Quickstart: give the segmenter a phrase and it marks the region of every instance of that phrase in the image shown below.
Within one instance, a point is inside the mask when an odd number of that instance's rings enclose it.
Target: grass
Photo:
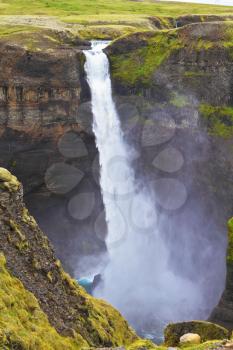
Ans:
[[[52,16],[58,18],[64,25],[69,24],[77,24],[83,26],[81,35],[85,38],[94,37],[104,38],[107,37],[112,33],[113,38],[120,35],[129,33],[134,31],[151,29],[152,24],[148,17],[154,16],[162,18],[165,28],[167,24],[166,17],[175,17],[187,14],[202,14],[233,15],[233,7],[227,6],[222,6],[199,4],[168,2],[152,0],[133,1],[129,0],[41,0],[0,0],[0,15],[9,16],[27,15],[30,16]],[[104,29],[108,31],[105,36],[99,27],[88,28],[87,34],[85,31],[85,26],[101,26],[103,25],[123,26],[124,27]],[[17,25],[17,17],[15,21]]]
[[[16,0],[0,0],[0,9],[2,15],[23,15],[27,14],[32,15],[50,15],[62,17],[70,17],[95,15],[99,16],[104,14],[129,15],[130,17],[134,15],[144,15],[177,16],[189,13],[196,14],[226,14],[233,13],[233,8],[229,6],[221,6],[197,4],[185,4],[173,2],[159,2],[147,0],[141,2],[126,0],[78,0]]]

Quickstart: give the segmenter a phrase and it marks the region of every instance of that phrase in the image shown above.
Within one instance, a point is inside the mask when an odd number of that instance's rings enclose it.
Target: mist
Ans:
[[[215,222],[216,208],[213,200],[193,191],[192,164],[200,154],[190,140],[190,134],[186,137],[184,155],[173,141],[174,134],[180,132],[173,118],[164,112],[160,114],[149,113],[147,121],[141,130],[140,139],[142,151],[126,141],[126,130],[122,125],[112,97],[111,84],[107,57],[102,50],[107,43],[93,43],[92,51],[86,51],[86,72],[92,95],[92,108],[94,120],[93,128],[99,153],[100,171],[100,183],[104,206],[102,217],[106,219],[107,227],[106,245],[107,253],[102,261],[98,258],[86,259],[84,273],[92,274],[98,272],[102,274],[102,281],[94,291],[95,296],[105,299],[118,308],[136,330],[143,335],[158,339],[165,325],[170,322],[195,319],[207,319],[220,298],[225,282],[225,260],[226,240],[219,232]],[[141,159],[146,158],[153,148],[159,146],[160,150],[151,161],[154,174],[143,167],[143,159],[141,166],[137,167]],[[208,143],[203,133],[193,136],[198,138],[197,144],[201,144],[201,156],[204,164],[208,159]],[[195,128],[197,121],[197,113],[193,111],[193,121]],[[88,271],[88,266],[96,265],[94,269]]]

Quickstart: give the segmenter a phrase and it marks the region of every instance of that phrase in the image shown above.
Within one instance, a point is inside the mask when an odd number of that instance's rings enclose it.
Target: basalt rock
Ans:
[[[121,116],[126,139],[141,155],[133,161],[138,173],[151,181],[172,176],[184,184],[189,195],[185,204],[171,215],[160,206],[161,211],[167,215],[173,228],[171,234],[166,229],[166,242],[173,241],[177,226],[177,242],[186,242],[188,251],[192,251],[193,243],[205,236],[209,245],[216,241],[215,253],[208,258],[208,262],[219,275],[219,280],[214,282],[214,289],[219,287],[214,300],[217,305],[221,296],[225,278],[226,221],[232,214],[232,177],[233,167],[232,148],[233,142],[232,113],[233,109],[232,98],[232,47],[230,43],[232,39],[232,22],[214,22],[211,17],[209,22],[184,25],[182,28],[165,32],[143,33],[141,37],[143,44],[133,35],[128,37],[129,47],[134,42],[134,49],[127,50],[127,37],[123,38],[125,45],[119,38],[119,47],[117,39],[106,51],[110,60],[113,86],[117,104]],[[156,168],[154,158],[168,147],[172,147],[181,152],[184,160],[182,168],[169,175],[161,168]],[[213,321],[223,324],[232,330],[233,320],[232,301],[229,292],[224,293],[218,315]],[[172,256],[177,266],[177,273],[182,270],[183,255],[178,258],[180,248],[176,246],[176,250]],[[184,275],[193,278],[192,274],[186,271]],[[186,241],[185,236],[188,231],[190,239]],[[199,229],[193,230],[194,221]],[[171,244],[170,249],[172,253],[175,245]],[[169,137],[161,138],[163,132]],[[228,276],[231,276],[231,271],[228,267]],[[199,267],[201,272],[205,263]],[[189,224],[185,223],[189,217]],[[206,294],[206,301],[210,296]],[[209,216],[208,211],[214,215]],[[196,253],[200,248],[196,247]]]
[[[210,318],[215,322],[220,323],[224,325],[229,328],[229,324],[231,326],[233,322],[233,316],[232,312],[233,308],[233,297],[232,293],[233,283],[233,219],[231,219],[228,223],[228,234],[229,240],[227,256],[227,272],[226,287],[221,299],[218,305],[214,311],[213,312]]]
[[[4,166],[13,171],[24,185],[25,200],[42,227],[52,240],[58,255],[65,263],[70,272],[74,272],[75,268],[72,262],[75,258],[75,266],[83,255],[97,255],[105,249],[105,243],[96,236],[94,226],[102,207],[101,197],[98,184],[93,174],[93,164],[97,156],[97,152],[92,131],[92,117],[89,103],[85,102],[89,97],[84,75],[84,56],[81,49],[88,48],[89,43],[67,34],[54,31],[40,30],[39,33],[29,32],[0,40],[0,145],[1,155],[0,166]],[[68,175],[68,166],[71,166],[82,174],[82,186],[77,182],[75,187],[62,194],[51,190],[46,182],[46,173],[57,163],[67,166],[67,170],[63,177]],[[81,192],[90,192],[94,195],[95,205],[91,216],[88,220],[79,220],[71,215],[68,208],[69,201]],[[70,147],[71,151],[67,153],[62,142],[72,134],[75,139]],[[83,152],[77,152],[78,145],[82,145]],[[68,245],[72,238],[74,250]],[[58,222],[57,217],[62,218]]]

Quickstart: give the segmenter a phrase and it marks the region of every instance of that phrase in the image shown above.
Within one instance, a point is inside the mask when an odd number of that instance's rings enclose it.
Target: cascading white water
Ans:
[[[195,285],[190,279],[175,275],[169,267],[169,253],[160,231],[154,198],[147,185],[138,184],[132,165],[132,160],[136,153],[124,142],[121,125],[112,97],[108,58],[102,50],[107,46],[107,42],[93,42],[91,50],[85,51],[86,61],[85,68],[92,97],[92,108],[94,120],[93,127],[99,152],[100,166],[100,182],[105,210],[108,234],[106,242],[109,254],[109,261],[103,273],[103,285],[96,290],[95,295],[106,299],[119,309],[135,328],[143,327],[147,322],[157,322],[162,327],[167,322],[200,317],[200,308],[204,305],[200,286]]]

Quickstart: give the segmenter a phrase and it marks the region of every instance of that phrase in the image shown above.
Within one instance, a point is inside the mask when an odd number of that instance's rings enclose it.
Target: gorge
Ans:
[[[161,204],[165,209],[176,211],[184,206],[188,195],[186,188],[181,182],[171,177],[143,182],[140,177],[136,178],[133,167],[133,159],[140,156],[135,155],[136,151],[126,143],[121,127],[120,121],[112,97],[108,60],[102,50],[107,46],[108,42],[92,42],[92,49],[85,51],[86,61],[85,68],[92,95],[93,128],[99,153],[100,171],[100,183],[106,217],[107,229],[106,243],[108,254],[107,266],[102,269],[102,284],[94,290],[94,295],[109,301],[113,305],[118,308],[139,333],[149,336],[158,340],[160,334],[162,340],[164,325],[173,322],[197,319],[207,319],[218,301],[224,287],[225,261],[224,243],[219,240],[217,232],[208,237],[208,231],[198,227],[200,240],[199,253],[192,239],[192,227],[189,221],[188,237],[190,241],[189,256],[185,256],[182,237],[182,226],[177,230],[173,228],[173,235],[172,246],[176,245],[176,253],[173,257],[170,248],[166,243],[165,235],[169,230],[172,220],[169,215],[160,212],[156,203],[156,197],[160,186]],[[167,146],[156,158],[155,167],[171,174],[175,173],[181,169],[184,161],[183,156],[176,148]],[[169,122],[164,126],[163,134],[168,142],[173,136],[174,123]],[[165,143],[157,136],[156,129],[152,136],[152,145]],[[214,256],[212,264],[216,264],[214,270],[214,276],[206,268]],[[181,269],[176,260],[180,254],[184,268]],[[196,256],[188,270],[185,266],[190,266],[190,256]],[[203,246],[210,239],[207,251]],[[186,213],[183,217],[183,227],[187,226],[184,220]],[[199,219],[194,216],[193,220],[197,223]],[[220,259],[216,259],[218,250]]]
[[[170,13],[163,15],[168,7],[155,3],[155,8],[162,10],[159,16],[149,12],[141,18],[123,14],[120,23],[109,23],[104,14],[92,14],[85,21],[73,12],[66,17],[24,16],[18,14],[2,19],[7,23],[13,20],[19,23],[0,37],[0,166],[8,169],[23,183],[25,204],[54,246],[55,256],[32,219],[28,218],[23,208],[21,187],[9,192],[10,175],[0,174],[1,196],[0,221],[3,234],[0,241],[2,274],[6,277],[8,273],[22,282],[24,287],[35,295],[39,306],[60,336],[75,339],[77,347],[115,347],[119,346],[141,348],[133,344],[141,341],[113,308],[88,296],[67,277],[57,261],[56,255],[66,270],[76,279],[101,274],[101,279],[92,293],[116,307],[140,336],[161,343],[163,330],[168,323],[192,320],[210,320],[232,331],[233,326],[232,271],[232,224],[229,220],[229,240],[227,240],[227,221],[232,215],[233,128],[232,51],[232,12],[227,8],[190,8],[190,16],[176,4]],[[60,345],[64,341],[72,348],[69,339],[56,338]],[[141,3],[129,2],[136,12]],[[228,333],[223,330],[217,339],[227,338]],[[190,332],[194,326],[189,324],[185,329]],[[153,348],[149,341],[142,347]],[[116,21],[114,13],[110,13],[111,20]],[[203,341],[216,339],[203,336]],[[167,342],[167,346],[179,346],[172,343]]]

